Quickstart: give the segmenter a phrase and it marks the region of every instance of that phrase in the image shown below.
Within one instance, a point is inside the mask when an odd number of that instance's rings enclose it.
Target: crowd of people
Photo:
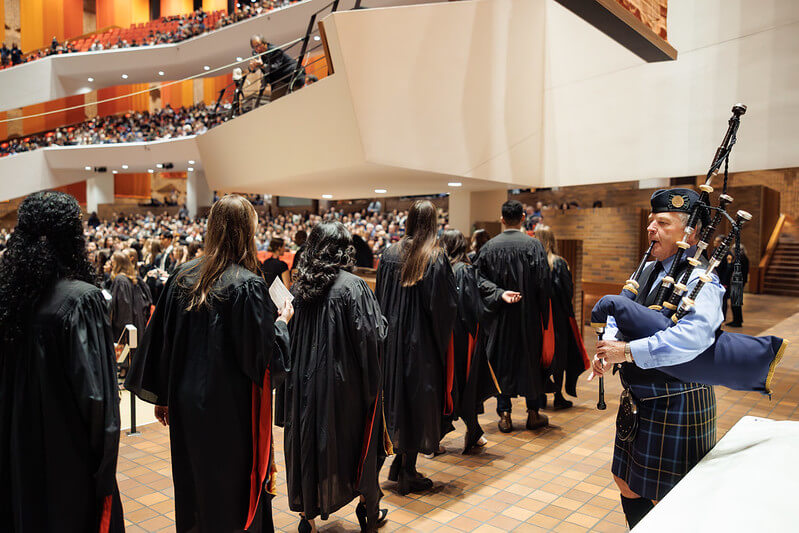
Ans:
[[[213,108],[202,103],[186,107],[173,108],[168,104],[163,108],[150,113],[149,111],[133,111],[123,114],[97,117],[75,125],[60,128],[32,136],[13,138],[0,143],[0,157],[33,150],[49,146],[70,146],[152,141],[159,139],[170,139],[200,134],[224,121],[222,116],[213,113]]]
[[[173,31],[151,30],[139,40],[134,38],[129,41],[119,35],[116,41],[103,43],[102,34],[97,34],[86,50],[80,50],[72,39],[61,42],[54,36],[49,46],[35,51],[29,54],[23,54],[17,43],[12,43],[10,47],[5,42],[0,49],[0,68],[7,68],[46,57],[85,51],[93,51],[177,43],[265,13],[274,9],[286,6],[301,0],[257,0],[253,1],[241,2],[233,13],[226,13],[212,22],[208,20],[208,14],[201,8],[187,14],[159,18],[158,22],[168,23],[173,22],[178,23]]]
[[[617,366],[625,389],[617,420],[612,471],[627,522],[633,528],[709,450],[716,440],[714,388],[673,378],[667,367],[698,356],[712,344],[722,320],[723,285],[694,269],[686,289],[699,286],[691,314],[679,318],[681,326],[629,341],[616,338],[622,326],[610,316],[592,364],[586,353],[572,307],[573,285],[567,262],[558,255],[555,234],[539,221],[533,238],[524,229],[528,215],[519,201],[505,201],[501,210],[502,233],[493,237],[481,230],[468,237],[447,225],[446,214],[428,200],[416,200],[408,210],[382,214],[374,201],[364,212],[345,214],[333,207],[319,215],[282,214],[262,219],[244,196],[226,195],[214,203],[207,220],[154,216],[118,217],[104,224],[94,213],[84,226],[76,199],[61,192],[41,192],[24,199],[0,262],[0,397],[5,398],[0,423],[8,445],[0,449],[0,524],[6,529],[50,529],[123,531],[124,518],[114,474],[120,440],[115,341],[131,323],[144,332],[136,357],[123,367],[126,389],[155,406],[155,417],[169,428],[177,531],[272,531],[270,496],[276,495],[272,426],[283,426],[288,507],[299,514],[298,532],[307,533],[354,499],[361,531],[375,532],[390,516],[381,507],[380,472],[387,457],[395,455],[387,474],[400,495],[428,492],[435,482],[416,469],[419,453],[434,458],[457,418],[466,424],[462,453],[471,453],[487,444],[478,417],[487,399],[495,397],[499,432],[513,433],[512,398],[524,397],[527,431],[548,427],[547,393],[555,393],[554,409],[573,407],[563,394],[575,395],[577,377],[591,367],[591,378]],[[657,190],[647,228],[651,257],[632,296],[643,308],[658,300],[660,282],[683,238],[693,254],[703,220],[686,237],[684,229],[700,195],[688,189]],[[378,259],[374,289],[353,272],[359,254],[356,237],[360,231],[370,240],[385,232],[389,242]],[[298,245],[291,270],[280,262],[290,238]],[[290,295],[269,289],[278,276],[290,288]]]

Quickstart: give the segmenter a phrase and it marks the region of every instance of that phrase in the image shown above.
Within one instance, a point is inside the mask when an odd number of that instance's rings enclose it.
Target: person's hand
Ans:
[[[624,348],[626,343],[622,341],[610,341],[602,340],[597,343],[597,358],[604,359],[607,364],[621,363],[625,362]]]
[[[287,299],[284,304],[277,319],[283,321],[288,324],[294,314],[294,309],[292,303]]]
[[[506,303],[511,304],[516,303],[520,301],[522,297],[521,293],[514,291],[504,291],[502,295],[502,300]]]
[[[255,59],[251,59],[248,65],[249,72],[253,72],[259,68],[263,63],[260,59],[256,58]]]
[[[591,381],[595,376],[603,377],[605,370],[605,360],[601,359],[595,354],[592,364],[592,373],[588,376],[587,381]]]
[[[156,405],[154,409],[154,413],[156,418],[162,425],[167,426],[169,425],[169,411],[168,406],[160,406]]]

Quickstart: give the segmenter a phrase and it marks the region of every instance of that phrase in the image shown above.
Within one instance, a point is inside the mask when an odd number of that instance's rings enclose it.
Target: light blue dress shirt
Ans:
[[[714,272],[711,283],[705,283],[699,294],[691,311],[675,325],[648,337],[630,341],[630,348],[634,362],[639,368],[646,369],[676,365],[690,361],[710,347],[715,340],[715,333],[723,321],[721,306],[725,290]],[[670,269],[674,256],[662,261],[663,270],[658,274],[650,292],[658,290],[662,279]],[[699,276],[706,270],[700,266],[694,269],[687,284],[688,289],[686,295],[690,293],[699,281]],[[603,338],[612,340],[616,338],[617,329],[614,318],[609,316]],[[691,247],[683,257],[693,257],[697,248]]]

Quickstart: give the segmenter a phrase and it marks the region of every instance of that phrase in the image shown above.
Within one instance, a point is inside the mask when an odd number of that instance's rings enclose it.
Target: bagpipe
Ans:
[[[733,200],[727,193],[729,155],[735,142],[740,118],[746,111],[745,105],[737,104],[733,109],[727,133],[713,160],[705,184],[700,185],[700,198],[690,214],[683,238],[677,242],[678,249],[670,269],[658,289],[654,305],[647,307],[635,301],[639,287],[638,282],[651,253],[651,244],[631,279],[627,280],[620,295],[604,296],[593,308],[590,321],[601,339],[609,316],[613,316],[620,333],[627,341],[648,337],[675,325],[693,310],[697,296],[705,284],[710,282],[713,271],[727,256],[734,243],[736,251],[735,269],[740,269],[740,235],[743,225],[753,217],[745,211],[738,211],[734,220],[725,210]],[[717,331],[713,345],[689,362],[671,366],[658,367],[659,370],[684,382],[723,386],[736,390],[761,392],[769,395],[772,377],[788,343],[785,339],[772,336],[756,337],[722,331]],[[692,291],[688,294],[688,282],[694,269],[702,265],[701,256],[708,248],[714,233],[724,217],[731,222],[731,229],[714,252]],[[678,282],[676,276],[683,256],[690,247],[688,241],[702,218],[710,221],[702,229],[695,255],[687,259],[684,271]],[[711,181],[724,163],[724,189],[717,208],[710,205]],[[742,301],[742,276],[733,275],[732,301]],[[598,408],[604,410],[604,383],[601,377]]]

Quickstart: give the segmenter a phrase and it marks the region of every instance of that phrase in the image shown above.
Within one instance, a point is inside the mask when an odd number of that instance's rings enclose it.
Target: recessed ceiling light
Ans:
[[[462,185],[462,183],[460,182],[449,182],[448,185],[450,187],[461,187]]]
[[[189,165],[191,165],[195,164],[195,161],[194,160],[190,160],[188,161]]]
[[[163,168],[163,164],[157,164],[156,167],[160,169],[161,168]]]
[[[188,170],[190,172],[194,171],[194,168],[192,167],[188,167],[187,171]]]
[[[88,166],[83,167],[86,169],[84,170],[91,171],[92,169],[92,167]]]
[[[205,71],[206,71],[210,70],[210,66],[206,65],[203,67]]]
[[[148,169],[148,173],[154,173],[154,170],[152,169]]]
[[[333,195],[329,194],[324,194],[323,193],[322,198],[327,199],[332,199],[333,197]]]
[[[240,62],[244,59],[241,57],[237,56],[236,59],[237,62]]]
[[[320,36],[316,35],[318,36],[314,36],[314,40],[316,41],[320,41],[321,40]]]
[[[165,72],[163,71],[158,71],[158,75],[160,76],[164,76],[165,74]]]
[[[388,191],[385,189],[375,189],[374,192],[380,194],[386,193]]]
[[[123,74],[121,75],[122,79],[128,79],[128,75],[127,74]]]
[[[88,76],[87,81],[91,83],[92,81],[93,83],[94,79],[93,77],[89,77]]]
[[[116,174],[119,172],[116,170],[112,170],[112,174]]]
[[[130,167],[126,164],[124,164],[120,167],[123,169],[127,169]]]

